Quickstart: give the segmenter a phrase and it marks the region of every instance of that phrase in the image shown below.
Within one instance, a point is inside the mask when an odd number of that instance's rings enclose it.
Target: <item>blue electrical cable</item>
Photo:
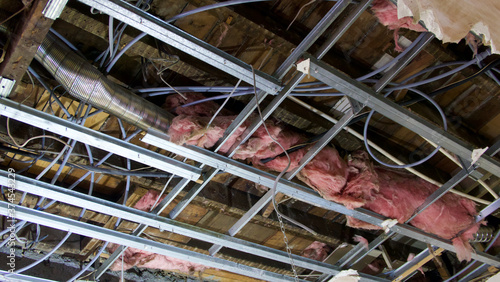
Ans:
[[[416,162],[410,164],[400,165],[394,165],[385,163],[375,156],[372,152],[368,144],[368,140],[367,136],[369,123],[375,111],[371,110],[369,114],[365,123],[363,133],[365,146],[367,151],[371,157],[379,163],[385,166],[392,168],[408,168],[416,166],[423,163],[433,157],[439,150],[441,146],[436,147],[434,151],[426,157]],[[443,111],[439,105],[430,97],[424,93],[416,89],[410,88],[407,89],[419,95],[424,98],[432,104],[438,111],[441,116],[443,122],[443,126],[445,131],[447,130],[447,122],[446,117]],[[386,97],[393,92],[389,92],[383,96]]]
[[[165,22],[170,23],[185,16],[190,15],[197,13],[206,11],[217,8],[223,7],[240,4],[259,2],[269,1],[271,0],[231,0],[229,1],[221,2],[210,5],[203,6],[186,12],[184,12],[165,21]],[[112,60],[109,64],[106,69],[106,73],[109,73],[112,68],[116,63],[121,56],[137,42],[143,38],[148,34],[146,33],[141,33],[126,45]]]

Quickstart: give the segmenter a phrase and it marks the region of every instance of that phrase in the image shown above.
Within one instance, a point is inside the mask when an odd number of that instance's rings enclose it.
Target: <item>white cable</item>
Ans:
[[[280,226],[281,232],[283,233],[286,250],[289,257],[291,266],[295,281],[299,281],[299,280],[292,254],[286,234],[285,227],[282,218],[284,218],[293,223],[316,235],[316,233],[304,225],[296,221],[281,214],[278,209],[275,198],[277,185],[280,179],[286,172],[289,168],[291,164],[291,160],[289,155],[283,146],[272,136],[268,130],[264,119],[260,109],[258,99],[256,87],[256,83],[255,72],[253,66],[251,65],[253,76],[254,83],[253,85],[257,109],[264,128],[267,133],[273,142],[277,144],[283,151],[288,159],[288,163],[286,167],[276,178],[271,189],[273,195],[272,197],[272,201],[274,209],[277,214]]]
[[[212,117],[208,124],[207,124],[206,129],[207,131],[209,127],[214,120],[215,118],[220,112],[231,97],[242,81],[241,79],[240,79],[235,86],[231,92],[219,108],[216,112]]]
[[[175,174],[172,174],[164,186],[161,192],[150,209],[150,212],[155,208],[160,198],[161,198],[169,184],[173,178],[174,178]],[[184,158],[182,162],[185,162],[187,159],[188,158]],[[172,157],[173,158],[177,157],[176,156],[176,155]]]

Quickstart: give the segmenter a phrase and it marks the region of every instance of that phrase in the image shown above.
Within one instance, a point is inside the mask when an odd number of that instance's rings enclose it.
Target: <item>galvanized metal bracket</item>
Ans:
[[[61,14],[68,1],[69,0],[49,0],[49,1],[42,12],[45,17],[54,20],[58,18]]]
[[[3,77],[0,76],[0,97],[8,97],[12,91],[16,81]]]

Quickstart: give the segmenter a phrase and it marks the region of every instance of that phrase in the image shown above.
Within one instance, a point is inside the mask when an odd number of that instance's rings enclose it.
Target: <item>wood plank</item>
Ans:
[[[14,90],[21,79],[22,79],[35,55],[38,48],[48,32],[53,22],[53,20],[44,17],[42,12],[48,1],[49,0],[35,0],[26,15],[23,15],[14,32],[11,36],[11,40],[6,53],[4,60],[0,65],[0,75],[2,76],[17,81],[13,88]]]
[[[127,206],[133,206],[146,194],[148,190],[143,188],[137,187],[130,195],[126,203]],[[82,251],[79,253],[85,257],[89,257],[96,248],[96,246],[100,245],[102,241],[92,238],[86,245],[82,250]],[[109,229],[113,229],[117,221],[116,217],[109,219],[103,227]],[[117,229],[121,231],[121,229],[127,228],[131,223],[122,221]]]
[[[256,243],[260,244],[275,233],[275,230],[264,226],[253,223],[248,223],[248,224],[244,226],[240,232],[236,235],[239,238]]]
[[[210,211],[206,213],[206,215],[195,225],[197,226],[209,229],[223,234],[227,232],[231,226],[233,226],[237,219],[231,216],[226,215],[212,211]]]

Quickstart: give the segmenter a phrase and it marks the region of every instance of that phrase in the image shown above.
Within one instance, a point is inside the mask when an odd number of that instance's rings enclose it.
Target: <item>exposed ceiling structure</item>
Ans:
[[[139,281],[257,281],[485,281],[500,274],[499,242],[500,144],[500,56],[489,46],[496,42],[490,15],[499,9],[495,1],[480,1],[478,11],[487,11],[486,19],[457,43],[444,43],[435,38],[453,37],[429,32],[442,29],[436,24],[468,21],[462,13],[460,21],[433,9],[432,0],[418,6],[411,1],[235,0],[220,2],[209,0],[22,0],[0,0],[2,54],[0,68],[1,199],[2,231],[0,281],[120,280]],[[410,10],[416,18],[396,18],[401,7]],[[428,22],[430,15],[439,15],[439,21]]]

